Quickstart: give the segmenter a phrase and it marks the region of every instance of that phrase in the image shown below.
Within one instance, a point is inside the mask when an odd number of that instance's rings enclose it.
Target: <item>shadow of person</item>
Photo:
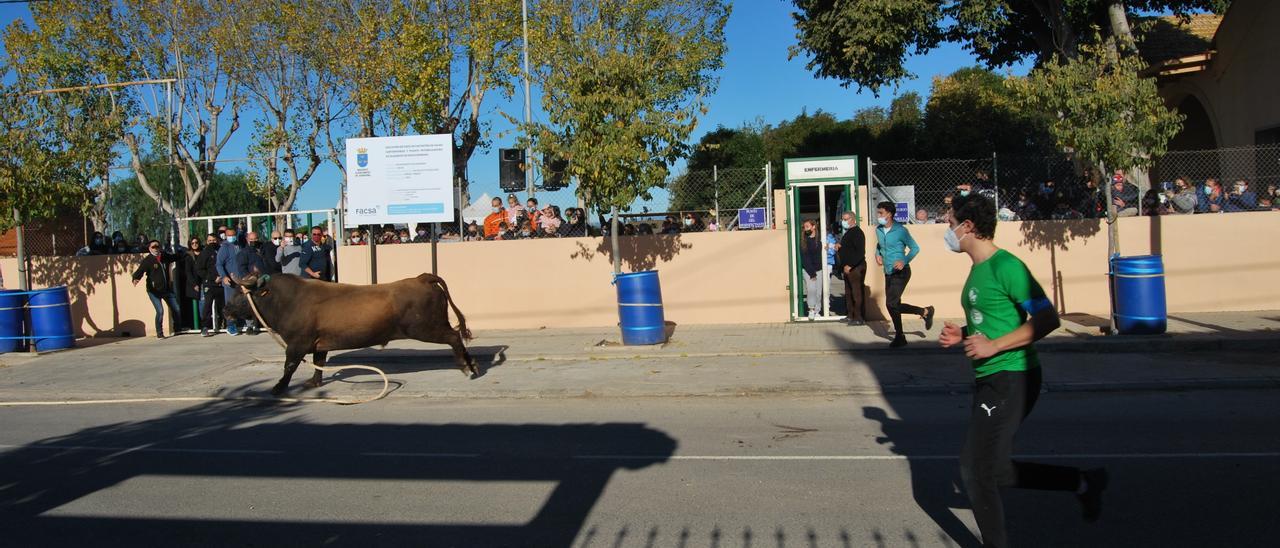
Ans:
[[[29,443],[0,454],[0,536],[11,546],[127,545],[132,546],[570,546],[616,471],[642,469],[668,460],[678,446],[673,437],[639,423],[537,424],[313,423],[294,413],[299,405],[238,401],[216,401],[175,411],[157,418],[95,426]],[[396,508],[414,517],[398,519],[319,519],[283,503],[250,516],[239,510],[282,496],[276,491],[302,480],[334,500],[306,499],[314,507],[322,506],[338,515]],[[179,489],[178,500],[151,499],[156,507],[95,506],[93,511],[79,512],[67,506],[82,500],[119,501],[129,482],[161,481]],[[429,512],[459,515],[455,506],[514,508],[533,517],[500,524],[471,514],[452,519]],[[505,492],[520,485],[550,485],[547,497],[487,499],[485,493]],[[192,516],[183,504],[218,509]],[[217,499],[215,492],[235,492],[233,499]],[[189,492],[191,485],[204,485],[208,492]],[[343,485],[370,485],[369,489],[351,489]]]
[[[873,406],[863,406],[863,416],[880,424],[884,435],[876,438],[878,444],[887,445],[894,454],[905,456],[910,469],[913,497],[917,504],[937,525],[942,531],[961,546],[981,546],[980,542],[967,526],[956,517],[953,508],[969,508],[969,503],[962,489],[959,473],[958,462],[955,458],[937,453],[937,442],[929,438],[924,432],[908,423],[906,419],[892,419],[884,409]]]
[[[652,270],[661,263],[669,262],[681,252],[692,248],[693,244],[683,241],[680,234],[661,234],[657,235],[631,236],[619,236],[618,241],[618,255],[626,269],[632,272],[639,272]],[[598,255],[612,262],[613,258],[613,250],[610,237],[598,238],[599,242],[593,250],[584,242],[588,239],[582,239],[577,242],[577,249],[568,257],[572,259],[582,259],[590,262]]]

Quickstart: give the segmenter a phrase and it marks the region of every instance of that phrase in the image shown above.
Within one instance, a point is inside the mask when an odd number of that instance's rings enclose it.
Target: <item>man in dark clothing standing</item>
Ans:
[[[163,303],[167,303],[170,309],[170,332],[176,335],[179,307],[173,289],[172,277],[168,267],[178,258],[174,255],[162,252],[160,242],[156,240],[149,240],[146,244],[148,253],[132,275],[133,282],[136,286],[144,275],[147,279],[146,286],[147,294],[156,311],[155,322],[155,333],[157,338],[161,339],[165,338],[163,326]]]
[[[263,256],[263,244],[260,240],[257,232],[249,232],[246,238],[246,246],[240,250],[236,257],[236,274],[240,279],[252,274],[269,274],[268,268]],[[256,335],[259,331],[256,319],[249,319],[246,323],[245,333]]]
[[[225,241],[220,247],[215,259],[215,266],[217,274],[223,289],[224,297],[224,302],[229,302],[236,290],[232,283],[231,275],[237,275],[237,258],[241,247],[236,228],[228,227],[224,232]],[[239,335],[239,321],[232,321],[227,324],[228,335],[235,336]]]
[[[325,244],[323,228],[318,227],[312,227],[310,232],[311,238],[302,245],[301,258],[301,266],[304,277],[326,281],[332,281],[332,269],[329,252],[330,248]]]
[[[865,299],[864,286],[867,267],[865,256],[865,235],[857,224],[854,212],[844,212],[840,223],[844,231],[837,248],[837,266],[843,273],[847,315],[849,325],[865,325]]]
[[[201,283],[201,290],[204,297],[200,300],[203,304],[200,313],[201,335],[205,337],[211,336],[210,329],[216,330],[225,327],[225,322],[220,315],[216,317],[213,310],[216,302],[216,310],[221,311],[224,306],[224,297],[221,280],[216,268],[216,260],[222,240],[218,234],[210,233],[205,238],[205,246],[201,250],[195,262],[195,268],[196,274]]]

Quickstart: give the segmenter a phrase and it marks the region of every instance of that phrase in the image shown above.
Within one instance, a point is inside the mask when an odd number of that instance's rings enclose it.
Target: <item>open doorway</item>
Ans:
[[[857,157],[787,159],[786,182],[790,221],[788,225],[789,235],[791,290],[791,320],[796,321],[805,319],[816,320],[838,320],[846,317],[843,276],[836,268],[836,246],[842,234],[841,215],[845,212],[854,212],[855,222],[859,221],[857,186]],[[803,227],[806,222],[814,223],[820,247],[818,258],[807,257]],[[806,257],[813,272],[812,276],[805,267]],[[820,268],[814,269],[813,262],[819,263]]]

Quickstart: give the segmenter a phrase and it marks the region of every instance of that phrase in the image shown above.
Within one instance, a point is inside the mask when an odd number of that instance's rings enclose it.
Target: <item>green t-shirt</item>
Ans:
[[[1012,332],[1026,321],[1028,314],[1052,306],[1041,287],[1021,260],[1002,248],[985,261],[972,267],[962,293],[962,306],[965,312],[968,335],[979,333],[993,340]],[[1037,354],[1032,344],[1020,348],[1008,350],[988,358],[971,361],[977,378],[1003,371],[1025,371],[1039,366]]]

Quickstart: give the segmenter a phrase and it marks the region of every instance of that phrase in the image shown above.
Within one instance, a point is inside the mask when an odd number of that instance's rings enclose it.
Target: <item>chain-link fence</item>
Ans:
[[[869,201],[871,207],[884,200],[900,205],[899,217],[910,222],[937,222],[946,220],[951,195],[959,191],[979,192],[996,200],[1003,219],[1034,220],[1092,218],[1106,215],[1105,185],[1112,174],[1097,174],[1094,168],[1066,154],[1043,156],[996,155],[981,159],[872,162],[872,184]],[[1126,175],[1122,210],[1131,209],[1139,215],[1249,211],[1273,209],[1280,198],[1280,144],[1195,151],[1174,151],[1156,159],[1149,171],[1133,170]],[[1221,182],[1221,191],[1204,189],[1209,178]]]
[[[710,229],[713,225],[717,231],[736,230],[743,229],[739,222],[740,212],[748,210],[745,216],[750,219],[750,226],[758,228],[771,217],[771,197],[768,186],[770,165],[757,168],[736,168],[686,172],[677,177],[669,184],[670,194],[669,212],[648,216],[654,220],[664,220],[668,214],[682,224],[692,216],[696,228]]]

